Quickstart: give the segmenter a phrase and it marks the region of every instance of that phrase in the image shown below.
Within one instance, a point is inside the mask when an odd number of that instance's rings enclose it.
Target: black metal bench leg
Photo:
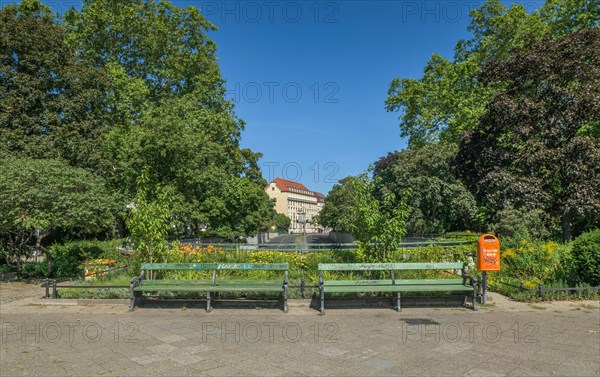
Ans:
[[[286,284],[284,287],[284,298],[283,309],[284,313],[287,313],[288,311],[288,287]]]
[[[477,291],[476,284],[473,290],[472,301],[472,307],[473,311],[477,311],[477,307],[476,303],[477,299]]]
[[[212,307],[211,306],[211,295],[209,291],[207,291],[207,295],[206,296],[207,302],[206,311],[207,313],[211,311]]]
[[[464,297],[463,301],[462,306],[465,307],[467,306],[467,302],[468,296],[466,295],[464,295]]]
[[[397,303],[396,310],[399,312],[401,312],[401,293],[399,292],[397,292]]]
[[[320,313],[323,314],[325,313],[324,293],[324,290],[322,286],[320,288]]]
[[[131,285],[130,288],[130,311],[133,311],[135,306],[135,294],[133,289],[133,285]]]

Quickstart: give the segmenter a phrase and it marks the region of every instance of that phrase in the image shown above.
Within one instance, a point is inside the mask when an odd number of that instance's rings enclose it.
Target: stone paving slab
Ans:
[[[127,305],[55,305],[46,305],[44,299],[21,292],[0,303],[0,376],[309,376],[600,376],[600,305],[596,302],[549,303],[534,306],[512,302],[502,305],[500,296],[493,296],[494,305],[483,308],[477,312],[461,308],[409,308],[400,313],[385,308],[333,309],[322,315],[304,304],[292,305],[287,315],[276,309],[216,309],[210,314],[199,308],[168,308],[143,307],[129,313]],[[0,284],[0,297],[8,287]]]

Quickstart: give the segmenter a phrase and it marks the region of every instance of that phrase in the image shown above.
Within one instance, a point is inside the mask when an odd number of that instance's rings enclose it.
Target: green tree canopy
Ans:
[[[74,235],[93,234],[113,229],[115,222],[115,206],[113,198],[107,190],[103,180],[83,169],[71,167],[62,162],[54,160],[37,160],[26,158],[8,158],[0,160],[0,233],[7,239],[13,260],[18,263],[19,257],[25,250],[33,248],[45,252],[49,263],[49,274],[51,271],[50,254],[42,242],[48,236],[56,232],[67,232]]]
[[[598,218],[600,210],[600,142],[592,135],[597,134],[600,118],[600,29],[587,29],[557,39],[531,40],[524,49],[513,49],[507,61],[488,61],[481,75],[481,81],[506,82],[506,89],[496,95],[487,106],[479,128],[473,131],[462,141],[456,160],[457,171],[464,182],[482,202],[497,210],[505,209],[510,205],[518,209],[541,209],[561,220],[563,235],[566,240],[571,239],[573,221],[587,217]]]
[[[179,229],[197,229],[200,224],[208,225],[208,233],[229,239],[254,234],[266,223],[258,217],[271,212],[272,204],[262,187],[266,184],[257,165],[260,154],[239,147],[244,123],[235,115],[233,103],[226,100],[224,82],[217,63],[216,46],[206,34],[216,28],[194,7],[177,8],[168,1],[132,0],[115,2],[108,0],[86,0],[81,11],[71,10],[65,17],[68,40],[78,55],[92,62],[94,66],[107,71],[111,84],[107,94],[112,125],[104,138],[105,155],[111,165],[107,172],[107,179],[114,190],[118,190],[128,201],[136,195],[136,180],[143,168],[148,167],[149,186],[169,187],[172,191],[173,215]]]
[[[484,5],[471,11],[471,23],[468,29],[474,35],[471,39],[458,42],[455,49],[455,59],[451,61],[437,54],[433,55],[424,67],[424,75],[420,78],[396,78],[391,82],[385,107],[388,111],[399,112],[401,120],[400,124],[401,136],[409,138],[409,145],[416,146],[429,142],[445,141],[458,142],[463,131],[469,131],[477,128],[479,119],[484,112],[485,106],[503,87],[501,82],[483,84],[477,77],[488,60],[506,60],[511,48],[524,46],[527,36],[531,36],[539,40],[543,38],[555,38],[566,35],[578,30],[600,26],[600,0],[549,0],[540,9],[529,14],[522,4],[516,3],[509,7],[500,4],[499,0],[487,0]]]
[[[349,176],[339,181],[339,183],[334,185],[328,195],[324,206],[321,210],[318,216],[318,223],[326,227],[329,227],[336,231],[343,232],[350,232],[352,227],[353,217],[353,210],[356,199],[357,201],[355,187],[353,184],[355,177]]]
[[[272,226],[277,230],[279,231],[283,231],[287,232],[291,224],[291,220],[287,215],[279,213],[276,213],[273,218],[272,222]]]
[[[405,192],[400,198],[396,198],[395,194],[380,188],[380,178],[371,179],[364,173],[351,181],[355,195],[355,199],[353,203],[352,220],[350,226],[350,231],[358,243],[359,251],[363,253],[363,258],[368,262],[386,262],[390,260],[391,253],[397,249],[406,233],[406,222],[410,213],[410,208],[405,199],[410,192]]]
[[[408,232],[413,235],[439,233],[450,231],[478,228],[477,214],[477,205],[474,197],[454,174],[450,166],[458,150],[455,144],[442,143],[440,144],[429,144],[419,148],[415,148],[392,153],[378,160],[375,165],[375,176],[380,177],[382,186],[399,197],[407,190],[412,190],[412,194],[406,200],[413,210],[408,222]]]
[[[106,105],[105,93],[108,87],[108,79],[104,69],[91,67],[87,62],[74,54],[74,50],[66,43],[63,28],[56,23],[50,10],[36,0],[25,0],[19,5],[6,5],[0,11],[0,140],[0,156],[27,156],[36,158],[59,159],[73,166],[78,166],[97,171],[102,171],[102,147],[101,138],[108,126],[105,109]]]

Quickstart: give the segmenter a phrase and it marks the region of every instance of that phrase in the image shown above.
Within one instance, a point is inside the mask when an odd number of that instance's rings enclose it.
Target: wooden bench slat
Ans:
[[[393,286],[324,286],[324,291],[332,293],[357,292],[469,292],[473,290],[473,287],[466,285],[422,285],[418,286],[400,285]]]
[[[442,285],[446,284],[449,285],[454,285],[458,284],[462,285],[464,279],[460,278],[461,279],[399,279],[395,280],[395,285]],[[325,286],[364,285],[392,285],[392,280],[390,279],[388,280],[325,280],[324,283]]]
[[[284,284],[284,280],[282,279],[280,280],[216,280],[215,283],[217,285],[235,285],[239,286],[254,285],[277,285],[281,286]]]
[[[396,310],[401,311],[401,292],[458,292],[465,293],[465,303],[467,299],[466,292],[472,292],[472,308],[476,310],[476,283],[468,279],[471,285],[467,285],[467,278],[463,276],[443,279],[397,279],[401,274],[392,273],[398,271],[423,270],[461,270],[461,276],[465,273],[465,264],[461,262],[437,262],[433,263],[324,263],[318,265],[320,276],[319,282],[320,290],[320,310],[323,314],[325,310],[325,293],[344,293],[391,292],[395,293],[395,304]],[[371,279],[335,280],[335,271],[389,271],[390,279]],[[332,273],[324,274],[325,270]],[[330,279],[332,274],[334,279]]]
[[[362,286],[324,286],[324,292],[336,293],[353,292],[388,292],[401,292],[401,286],[397,286],[387,285],[383,286],[379,285],[364,285]]]
[[[212,293],[221,292],[283,292],[283,311],[288,312],[288,283],[287,285],[289,267],[289,263],[272,263],[268,264],[254,263],[144,263],[141,267],[141,271],[212,271],[212,279],[160,279],[152,280],[144,279],[144,273],[138,277],[132,279],[130,290],[130,310],[135,309],[136,297],[141,299],[141,292],[160,292],[164,291],[183,292],[187,291],[202,292],[206,293],[207,311],[211,310]],[[243,280],[239,278],[218,280],[216,272],[224,270],[235,271],[281,271],[284,278],[275,280]]]
[[[193,291],[206,292],[210,287],[210,285],[189,285],[185,286],[177,285],[153,285],[150,284],[146,285],[142,285],[134,287],[133,291]]]
[[[318,266],[318,271],[358,271],[381,270],[426,270],[449,269],[462,269],[464,265],[462,262],[437,262],[435,263],[357,263],[335,264],[320,263]]]
[[[141,270],[147,271],[152,270],[210,270],[214,270],[212,264],[195,263],[143,263],[141,266]]]
[[[289,270],[289,263],[283,263],[261,264],[253,263],[144,263],[141,267],[142,270],[254,270],[277,271],[282,271]]]
[[[159,279],[157,280],[142,280],[141,285],[151,284],[154,285],[201,285],[206,284],[211,285],[212,281],[210,280],[169,280]]]
[[[325,286],[333,286],[356,285],[392,285],[392,279],[388,280],[325,280],[324,283]]]
[[[207,291],[214,292],[232,292],[243,291],[247,292],[252,291],[252,292],[263,291],[274,291],[281,292],[283,288],[283,284],[278,285],[272,285],[274,286],[267,285],[245,286],[244,287],[238,286],[214,286],[208,287]]]

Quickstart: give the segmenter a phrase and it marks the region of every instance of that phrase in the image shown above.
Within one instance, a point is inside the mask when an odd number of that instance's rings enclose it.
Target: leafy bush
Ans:
[[[47,266],[48,268],[47,262],[43,261],[44,262],[26,262],[21,264],[21,269],[18,273],[19,278],[24,279],[38,278],[42,278],[47,277]]]
[[[0,264],[0,273],[6,273],[13,272],[13,268],[8,265],[4,264]]]
[[[582,282],[596,286],[600,285],[600,229],[581,234],[573,243],[573,259],[575,263],[576,273],[577,278]]]
[[[542,210],[531,210],[517,209],[510,207],[497,213],[498,222],[492,225],[492,229],[494,233],[500,236],[504,236],[513,237],[521,239],[546,239],[551,235],[543,221],[544,213]]]
[[[81,263],[87,260],[102,258],[119,259],[121,256],[117,249],[120,244],[118,240],[105,241],[89,240],[82,240],[80,241],[74,241],[63,244],[55,244],[50,247],[50,251],[53,259],[53,273],[54,277],[63,278],[77,277],[83,275],[83,267]]]
[[[524,284],[525,288],[534,288],[539,284],[545,285],[562,280],[570,280],[572,264],[571,261],[571,248],[569,244],[559,244],[552,241],[544,243],[521,240],[517,247],[503,249],[501,253],[501,272],[494,276],[503,276],[512,278]]]

